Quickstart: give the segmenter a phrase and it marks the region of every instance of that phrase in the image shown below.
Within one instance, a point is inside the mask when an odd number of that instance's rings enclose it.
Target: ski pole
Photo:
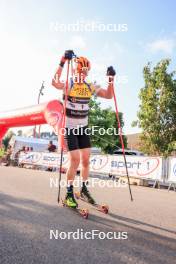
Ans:
[[[60,189],[61,191],[60,185],[62,174],[62,165],[63,159],[64,143],[64,139],[63,130],[65,127],[66,111],[66,106],[68,94],[68,84],[69,74],[70,60],[68,60],[67,71],[66,83],[65,92],[64,106],[63,113],[63,118],[61,132],[62,132],[61,137],[61,151],[60,162],[59,175],[59,179],[58,196],[58,204],[60,201]]]
[[[129,177],[127,164],[125,152],[124,143],[122,133],[122,129],[120,120],[119,115],[118,107],[117,105],[117,101],[114,89],[113,87],[113,96],[115,105],[116,115],[117,120],[118,124],[118,128],[120,133],[120,138],[122,149],[124,160],[126,171],[126,175],[127,177],[129,190],[131,201],[133,201],[133,198],[131,189]]]

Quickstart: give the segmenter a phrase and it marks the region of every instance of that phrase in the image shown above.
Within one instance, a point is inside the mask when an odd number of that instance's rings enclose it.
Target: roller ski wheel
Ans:
[[[89,213],[88,209],[76,207],[71,207],[67,205],[66,201],[62,199],[62,206],[65,207],[66,207],[76,212],[85,219],[88,219]]]
[[[80,192],[75,192],[74,194],[76,199],[80,199],[81,197],[81,196]]]
[[[80,211],[81,216],[85,219],[87,219],[89,215],[88,209],[79,209]]]
[[[80,192],[75,192],[77,193],[74,193],[76,199],[79,199],[87,203],[88,203],[94,207],[99,211],[105,214],[108,214],[109,210],[109,206],[104,204],[102,205],[96,203],[94,204],[89,203],[89,202],[82,197]]]
[[[102,211],[106,214],[108,214],[109,210],[109,206],[105,205],[101,205],[101,207]]]

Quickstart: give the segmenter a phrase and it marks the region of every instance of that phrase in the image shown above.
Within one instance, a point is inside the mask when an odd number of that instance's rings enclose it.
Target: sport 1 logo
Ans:
[[[176,175],[176,164],[174,164],[173,169],[173,173],[175,177]]]
[[[92,157],[90,161],[90,163],[92,170],[97,170],[97,171],[101,169],[105,168],[105,167],[108,163],[109,159],[108,155],[104,156],[102,156],[96,155]]]
[[[160,164],[160,159],[156,157],[157,158],[153,157],[155,158],[147,158],[140,162],[142,163],[140,163],[141,165],[139,169],[138,168],[136,172],[138,176],[147,176],[151,177],[154,172],[156,171]]]
[[[32,164],[39,162],[39,161],[41,158],[42,154],[37,152],[32,152],[30,153],[29,151],[29,153],[25,155],[25,160],[30,163],[34,163]]]

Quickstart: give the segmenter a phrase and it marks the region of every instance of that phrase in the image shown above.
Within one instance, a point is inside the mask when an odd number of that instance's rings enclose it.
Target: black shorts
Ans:
[[[66,128],[66,132],[64,137],[65,141],[65,144],[68,151],[70,151],[80,149],[89,148],[91,147],[90,136],[86,134],[85,129],[88,127],[86,126],[84,127],[73,129]]]

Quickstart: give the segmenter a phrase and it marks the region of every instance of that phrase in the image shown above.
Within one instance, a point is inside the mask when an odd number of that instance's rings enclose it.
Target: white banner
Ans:
[[[22,152],[19,156],[19,163],[27,164],[31,164],[40,166],[55,167],[59,167],[60,165],[60,154],[56,153],[52,153],[36,152],[30,152],[26,153]],[[63,157],[63,168],[67,168],[68,166],[68,158],[66,154],[64,154]]]
[[[108,174],[110,173],[110,169],[111,161],[112,156],[108,155],[91,155],[90,162],[90,170],[91,172],[104,173]]]
[[[169,172],[168,181],[171,182],[176,182],[176,158],[169,158]]]
[[[161,157],[152,157],[130,156],[126,156],[127,165],[129,176],[140,178],[152,179],[157,180],[155,179],[161,180],[162,178],[162,169],[163,161]],[[126,175],[126,169],[125,165],[124,158],[123,156],[113,155],[111,159],[111,168],[110,172],[113,174],[121,176]]]
[[[152,157],[130,156],[126,156],[127,164],[129,175],[133,177],[150,179],[157,180],[162,180],[162,175],[163,159],[160,157]],[[97,173],[114,174],[120,176],[126,175],[126,170],[123,156],[117,155],[91,155],[90,162],[90,171]],[[19,157],[19,163],[32,164],[41,166],[54,167],[60,167],[60,154],[56,153],[32,152],[25,153],[21,153]],[[68,168],[69,161],[66,153],[63,156],[63,168]],[[174,164],[176,164],[176,158]],[[176,172],[176,167],[175,170]]]

